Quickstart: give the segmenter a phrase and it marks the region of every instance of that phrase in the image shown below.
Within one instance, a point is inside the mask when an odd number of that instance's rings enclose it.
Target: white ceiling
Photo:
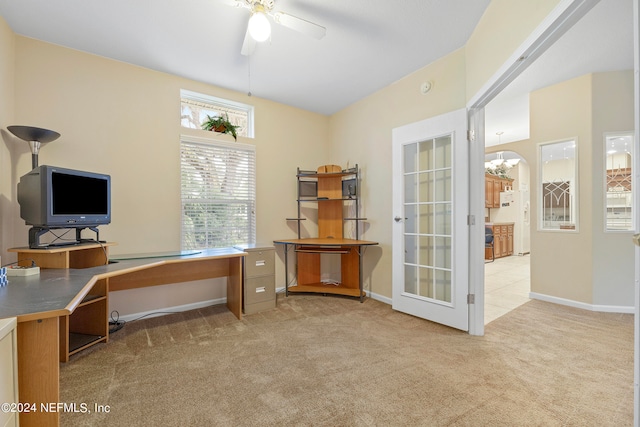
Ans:
[[[331,114],[464,46],[490,0],[276,0],[274,11],[282,11],[326,27],[326,36],[320,41],[273,23],[271,40],[257,46],[251,58],[240,54],[249,15],[248,10],[227,5],[228,0],[0,0],[0,14],[17,34],[231,89],[323,114]]]
[[[535,90],[590,73],[633,69],[633,0],[601,0],[577,23],[547,51],[543,54],[494,100],[485,108],[485,146],[490,146],[529,138],[529,119],[528,94]],[[499,137],[496,132],[504,132]]]
[[[332,114],[463,46],[491,0],[275,0],[274,11],[283,11],[326,27],[326,37],[316,40],[273,23],[271,40],[259,45],[250,57],[240,55],[249,13],[246,9],[227,6],[227,0],[0,0],[0,14],[17,34],[204,82],[327,115]],[[486,109],[486,146],[524,139],[528,136],[528,95],[530,91],[591,72],[633,68],[632,0],[602,0],[590,12],[495,99]]]

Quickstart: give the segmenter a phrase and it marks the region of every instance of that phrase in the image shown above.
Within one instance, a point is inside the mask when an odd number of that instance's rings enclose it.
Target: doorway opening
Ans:
[[[523,157],[512,151],[504,151],[502,146],[498,145],[487,148],[485,156],[485,192],[492,192],[485,202],[485,228],[490,235],[491,244],[485,250],[485,287],[484,291],[485,305],[484,323],[487,324],[529,301],[531,288],[530,275],[530,187],[531,175],[529,165]]]

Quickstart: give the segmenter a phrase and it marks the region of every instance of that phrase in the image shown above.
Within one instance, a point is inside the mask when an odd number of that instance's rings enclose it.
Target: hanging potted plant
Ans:
[[[237,142],[237,126],[230,123],[229,119],[227,114],[224,115],[214,116],[207,115],[207,120],[202,123],[202,129],[222,133],[230,134]]]

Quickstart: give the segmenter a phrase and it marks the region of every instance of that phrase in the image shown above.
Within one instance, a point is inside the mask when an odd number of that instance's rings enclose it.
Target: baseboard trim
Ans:
[[[164,308],[161,308],[144,312],[136,313],[120,316],[118,320],[127,322],[141,318],[149,318],[162,316],[170,314],[182,312],[221,304],[226,304],[227,300],[226,297],[217,299],[201,301],[194,303]]]
[[[388,297],[378,294],[369,291],[365,291],[366,295],[372,299],[385,303],[389,305],[392,305],[392,299]]]
[[[529,298],[534,299],[591,311],[598,312],[603,312],[633,314],[635,313],[635,307],[629,306],[595,305],[533,292],[529,292]],[[194,303],[164,308],[125,315],[121,317],[117,320],[130,321],[144,317],[145,318],[157,317],[206,307],[214,305],[226,304],[226,298],[218,298],[220,299],[207,300]],[[392,299],[388,297],[375,293],[369,291],[365,291],[366,296],[373,299],[392,306]],[[284,293],[285,289],[283,286],[275,289],[277,293]]]
[[[597,312],[623,313],[628,314],[634,314],[636,308],[632,306],[595,305],[576,301],[532,292],[528,294],[530,298],[534,299],[582,309]]]

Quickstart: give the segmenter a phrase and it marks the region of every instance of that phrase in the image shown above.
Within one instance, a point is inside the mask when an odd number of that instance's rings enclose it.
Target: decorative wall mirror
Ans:
[[[605,185],[605,231],[630,231],[634,229],[633,212],[633,198],[632,175],[633,166],[632,162],[634,141],[632,131],[623,133],[617,133],[605,134],[605,169],[604,173]]]
[[[577,184],[577,151],[576,140],[572,139],[563,141],[541,144],[539,146],[540,179],[539,184],[539,205],[538,226],[540,230],[567,231],[576,231],[578,215]]]

